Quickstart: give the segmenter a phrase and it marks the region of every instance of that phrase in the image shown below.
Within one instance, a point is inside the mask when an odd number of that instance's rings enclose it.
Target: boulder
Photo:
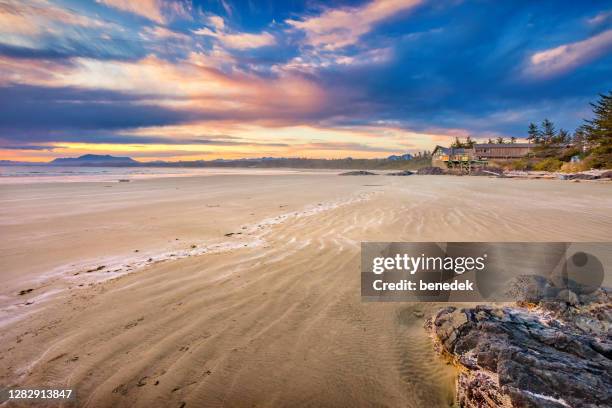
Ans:
[[[612,407],[612,304],[609,290],[599,289],[588,298],[589,303],[584,303],[582,297],[566,289],[561,291],[556,298],[551,298],[551,284],[534,280],[524,293],[530,302],[537,301],[538,292],[545,300],[527,307],[517,306],[495,307],[482,305],[463,309],[449,307],[440,311],[425,325],[430,329],[438,351],[450,357],[462,367],[457,382],[457,399],[461,407],[545,407],[549,408],[586,407]]]

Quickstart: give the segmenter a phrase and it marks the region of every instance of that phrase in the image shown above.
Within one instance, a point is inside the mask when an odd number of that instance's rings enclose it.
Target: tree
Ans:
[[[607,95],[600,94],[600,99],[596,102],[591,104],[594,116],[592,120],[586,120],[584,128],[587,141],[591,149],[591,156],[593,156],[590,161],[593,167],[600,168],[612,168],[612,90]]]
[[[516,141],[517,140],[516,137],[512,136],[510,140],[510,144],[514,144]]]
[[[546,118],[542,123],[542,134],[543,142],[546,144],[550,144],[554,142],[556,134],[556,130],[553,123]]]
[[[612,91],[610,91],[608,95],[600,94],[600,99],[595,103],[589,104],[593,107],[594,118],[590,120],[586,120],[586,128],[588,140],[596,144],[610,144],[610,140],[612,137]]]
[[[577,148],[581,151],[584,151],[587,145],[587,139],[585,125],[580,125],[575,131],[572,140],[572,142],[576,148]]]
[[[504,142],[504,138],[502,137],[497,137],[496,142],[498,144],[503,144]]]
[[[529,124],[527,140],[531,143],[537,144],[541,142],[541,132],[537,125],[532,122],[532,123]]]
[[[454,142],[451,145],[452,148],[461,148],[463,145],[461,141],[460,141],[458,137],[456,137]]]
[[[489,144],[493,144],[494,143],[492,139],[490,138],[489,138],[487,143]]]
[[[476,143],[474,140],[472,140],[470,136],[467,136],[465,143],[464,142],[464,147],[469,148],[473,148]]]
[[[568,131],[564,129],[560,129],[558,133],[556,138],[556,142],[563,145],[567,144],[571,142],[571,138],[569,133]]]

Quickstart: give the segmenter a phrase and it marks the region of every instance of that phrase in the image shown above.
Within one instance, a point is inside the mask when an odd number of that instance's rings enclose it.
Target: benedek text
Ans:
[[[418,291],[416,290],[425,291],[473,291],[473,283],[469,280],[461,282],[455,280],[452,282],[425,282],[419,279],[418,285],[416,282],[408,280],[401,280],[397,282],[384,282],[381,280],[375,280],[373,283],[374,290],[379,291]]]

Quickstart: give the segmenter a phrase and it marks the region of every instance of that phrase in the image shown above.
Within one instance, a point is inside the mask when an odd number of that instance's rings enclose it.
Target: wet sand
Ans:
[[[454,370],[435,355],[422,324],[440,306],[428,304],[360,302],[359,247],[360,241],[612,241],[612,189],[608,183],[574,183],[552,180],[524,180],[436,176],[389,177],[385,176],[347,177],[325,174],[237,175],[140,180],[129,183],[59,183],[1,186],[0,241],[0,272],[5,283],[1,291],[0,382],[8,385],[73,387],[80,406],[290,406],[448,406],[453,403]]]

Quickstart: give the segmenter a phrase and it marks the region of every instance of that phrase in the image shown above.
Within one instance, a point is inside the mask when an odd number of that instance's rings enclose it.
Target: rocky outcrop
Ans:
[[[361,170],[357,171],[349,171],[344,173],[338,174],[341,176],[362,176],[377,175],[377,174],[372,172]]]
[[[612,306],[610,292],[604,289],[598,289],[592,293],[580,295],[570,291],[561,291],[556,299],[548,298],[536,304],[531,303],[507,307],[478,306],[464,309],[449,307],[439,312],[425,324],[431,331],[437,350],[459,365],[460,371],[457,382],[457,399],[461,407],[544,407],[548,408],[587,407],[612,407]]]
[[[606,171],[601,174],[601,178],[604,179],[612,179],[612,170],[608,170],[610,171]]]
[[[425,167],[418,169],[416,174],[419,175],[443,175],[448,173],[445,170],[438,167]]]

